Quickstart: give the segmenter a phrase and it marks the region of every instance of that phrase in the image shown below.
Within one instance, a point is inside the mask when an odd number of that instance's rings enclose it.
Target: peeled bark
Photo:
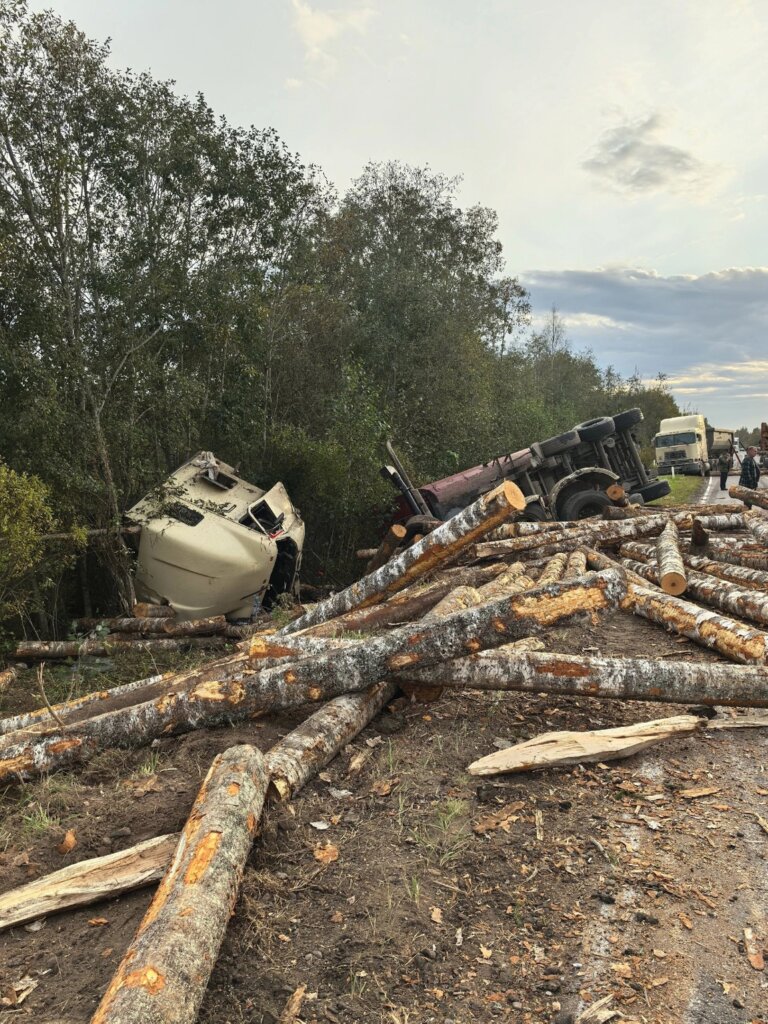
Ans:
[[[405,538],[407,532],[405,526],[398,524],[394,524],[390,528],[368,564],[365,571],[370,574],[383,565],[391,558],[395,551]]]
[[[0,692],[2,692],[13,682],[16,677],[16,670],[13,668],[9,668],[4,670],[0,670]]]
[[[462,586],[455,589],[448,594],[424,617],[424,621],[428,621],[453,614],[481,604],[482,599],[478,590],[471,587]]]
[[[536,583],[532,578],[519,570],[524,568],[522,563],[514,563],[509,570],[478,589],[481,601],[487,601],[494,600],[508,594],[521,592],[535,587]]]
[[[694,571],[688,571],[688,593],[697,600],[709,605],[761,624],[768,625],[768,595],[745,589],[729,582]],[[623,565],[653,583],[659,583],[659,572],[656,566],[624,558]]]
[[[521,652],[518,645],[512,644],[420,670],[408,679],[452,690],[470,689],[554,694],[560,696],[585,696],[598,698],[695,705],[750,707],[768,707],[768,668],[762,665],[736,665],[705,661],[672,662],[661,659],[571,656],[557,653]]]
[[[583,550],[577,549],[569,554],[563,577],[565,579],[572,579],[580,576],[587,572],[586,554]]]
[[[189,649],[203,649],[207,650],[224,649],[227,645],[227,638],[215,636],[203,637],[156,638],[125,637],[118,635],[111,635],[106,638],[98,640],[70,641],[21,641],[12,656],[20,660],[55,660],[88,656],[107,657],[123,653],[140,651],[155,652],[175,651]]]
[[[545,767],[566,766],[575,764],[625,758],[669,738],[703,731],[706,723],[698,716],[686,715],[613,728],[580,732],[564,731],[546,733],[504,749],[496,751],[468,765],[467,772],[472,775],[485,776],[523,772]]]
[[[746,504],[755,505],[764,509],[768,509],[768,490],[763,489],[755,490],[738,485],[732,485],[728,492],[730,496],[737,499]]]
[[[656,556],[658,564],[658,579],[652,582],[658,582],[665,593],[677,596],[685,592],[687,584],[685,568],[679,546],[679,533],[674,521],[670,520],[656,541]]]
[[[0,895],[0,930],[19,925],[71,907],[91,904],[151,884],[162,877],[179,839],[179,834],[170,834],[147,840],[127,850],[73,864],[51,874]]]
[[[138,618],[158,618],[167,617],[172,618],[176,616],[176,612],[174,608],[169,605],[160,605],[143,602],[136,602],[133,607],[133,615]]]
[[[17,733],[4,737],[0,743],[0,779],[26,777],[86,761],[98,750],[116,746],[141,746],[162,735],[260,715],[281,708],[294,707],[365,688],[393,672],[410,670],[526,636],[584,613],[595,613],[617,606],[626,594],[626,583],[620,568],[523,592],[432,622],[419,622],[330,653],[259,671],[243,652],[215,664],[164,681],[164,693],[153,700],[105,712],[99,716],[43,732]]]
[[[458,555],[482,536],[525,508],[525,498],[517,486],[508,481],[484,496],[438,527],[421,541],[391,560],[379,569],[317,605],[282,629],[281,633],[292,633],[335,617],[356,607],[360,608],[379,603]]]
[[[566,568],[568,560],[568,554],[561,552],[552,557],[545,566],[539,578],[539,584],[542,585],[558,581],[562,578]]]
[[[93,1017],[92,1024],[194,1024],[238,894],[245,863],[257,829],[269,779],[262,753],[249,745],[234,746],[215,758],[198,794],[172,860],[135,936]]]
[[[747,529],[757,542],[764,547],[768,547],[768,518],[756,511],[752,511],[745,514],[745,520]]]
[[[332,637],[348,632],[367,632],[384,626],[413,621],[425,614],[457,586],[478,586],[502,574],[506,568],[502,563],[493,565],[467,567],[439,574],[434,581],[425,585],[415,585],[395,595],[384,603],[353,611],[302,631],[299,636]]]
[[[398,686],[390,682],[380,682],[359,693],[345,694],[330,701],[308,718],[271,749],[265,757],[270,776],[269,796],[282,800],[290,799],[303,785],[336,756],[394,697]]]

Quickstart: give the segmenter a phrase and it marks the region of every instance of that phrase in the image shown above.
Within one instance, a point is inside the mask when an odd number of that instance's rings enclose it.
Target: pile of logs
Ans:
[[[81,619],[74,623],[76,632],[85,634],[82,639],[61,641],[22,641],[15,647],[14,658],[25,661],[58,660],[81,657],[86,655],[105,657],[138,650],[157,652],[196,649],[212,650],[224,649],[234,641],[241,640],[254,631],[253,627],[230,624],[223,615],[193,620],[176,621],[176,611],[168,605],[159,605],[139,602],[133,606],[133,616],[108,619]]]
[[[309,608],[278,631],[263,630],[246,639],[220,631],[207,635],[241,640],[234,651],[190,671],[156,676],[0,722],[0,782],[11,783],[82,764],[105,748],[142,746],[161,736],[255,718],[284,708],[317,707],[302,724],[264,755],[249,744],[230,748],[214,760],[181,834],[158,837],[124,852],[76,864],[0,897],[0,929],[158,881],[160,885],[92,1021],[100,1023],[194,1021],[229,919],[264,802],[290,799],[399,693],[422,700],[467,689],[532,692],[695,705],[768,706],[768,561],[768,515],[768,493],[730,489],[739,502],[724,506],[667,509],[611,508],[605,519],[566,523],[520,522],[526,499],[509,481],[446,522],[417,537],[354,584]],[[662,659],[571,656],[544,650],[549,627],[618,610],[640,616],[718,653],[725,661],[668,661]],[[178,640],[181,624],[154,609],[111,624],[113,633]]]

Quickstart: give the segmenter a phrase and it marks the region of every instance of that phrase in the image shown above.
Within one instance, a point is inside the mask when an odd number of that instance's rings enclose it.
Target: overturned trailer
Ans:
[[[429,515],[442,520],[450,517],[505,480],[512,480],[526,495],[527,508],[523,518],[531,520],[575,520],[601,514],[608,505],[625,503],[627,496],[640,503],[653,501],[670,493],[670,487],[643,464],[637,440],[632,431],[644,418],[641,409],[629,409],[610,417],[599,417],[577,425],[571,430],[442,479],[414,487],[392,448],[387,446],[393,463],[383,468],[381,473],[402,493],[398,518]]]
[[[161,486],[133,506],[126,515],[128,523],[141,529],[130,537],[136,552],[135,588],[139,600],[173,606],[178,620],[205,618],[222,614],[233,620],[250,618],[260,606],[270,607],[281,593],[292,591],[299,571],[305,531],[304,523],[281,482],[265,491],[239,477],[234,468],[216,459],[211,452],[201,452],[174,472]]]

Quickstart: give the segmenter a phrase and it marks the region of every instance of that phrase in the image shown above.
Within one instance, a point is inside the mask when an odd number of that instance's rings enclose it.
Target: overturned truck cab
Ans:
[[[265,491],[239,477],[234,468],[216,459],[211,452],[201,452],[174,472],[161,486],[141,500],[126,514],[129,523],[142,527],[137,539],[135,587],[139,600],[172,605],[180,621],[224,614],[231,620],[249,619],[260,606],[270,608],[281,593],[292,591],[299,571],[305,531],[304,523],[281,482]]]

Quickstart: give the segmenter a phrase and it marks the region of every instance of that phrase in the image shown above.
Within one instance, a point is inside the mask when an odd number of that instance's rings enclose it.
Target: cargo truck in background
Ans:
[[[680,474],[706,476],[716,467],[717,458],[723,451],[734,452],[734,430],[710,427],[702,414],[690,414],[684,416],[668,418],[661,421],[658,433],[654,439],[655,455],[659,474],[664,475]]]

